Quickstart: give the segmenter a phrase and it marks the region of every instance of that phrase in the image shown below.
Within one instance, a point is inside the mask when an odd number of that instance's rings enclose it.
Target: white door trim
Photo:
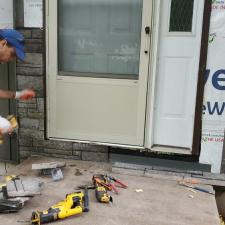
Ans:
[[[152,45],[150,60],[149,67],[149,71],[148,90],[147,97],[146,118],[145,138],[145,142],[144,147],[148,149],[151,149],[153,138],[153,128],[154,104],[155,94],[156,88],[155,86],[156,82],[157,66],[158,50],[159,40],[160,12],[161,0],[157,0],[159,1],[154,1],[153,7],[152,26],[152,40],[151,47]]]

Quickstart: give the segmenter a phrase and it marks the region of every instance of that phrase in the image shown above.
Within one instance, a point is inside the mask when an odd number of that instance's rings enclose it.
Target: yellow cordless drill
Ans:
[[[95,193],[96,197],[97,200],[102,203],[106,203],[113,202],[113,201],[112,197],[108,194],[105,187],[103,186],[97,185],[95,189]]]
[[[111,190],[111,188],[107,181],[105,179],[104,175],[100,175],[102,174],[98,175],[94,175],[92,179],[93,185],[87,186],[88,185],[83,185],[76,187],[80,189],[86,189],[84,190],[91,189],[95,189],[95,192],[96,198],[99,202],[104,203],[108,203],[113,202],[113,200],[112,196],[108,194],[107,190]]]
[[[83,212],[88,212],[89,210],[88,205],[89,207],[89,202],[88,193],[86,189],[85,192],[77,192],[70,194],[67,195],[65,200],[62,201],[51,207],[47,210],[42,212],[38,211],[32,213],[31,222],[32,225],[40,225],[46,223],[55,221],[59,219],[63,219],[74,215],[80,214]]]
[[[95,192],[96,198],[99,202],[104,203],[114,202],[112,196],[108,194],[107,189],[110,190],[111,190],[111,187],[107,180],[106,180],[104,175],[94,175],[92,179],[92,181],[95,187]]]

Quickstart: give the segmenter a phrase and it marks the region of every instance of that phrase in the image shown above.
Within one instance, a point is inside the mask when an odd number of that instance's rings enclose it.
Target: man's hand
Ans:
[[[31,98],[35,97],[36,94],[35,93],[33,90],[25,89],[26,90],[18,91],[17,90],[15,97],[17,99],[26,100],[33,99]]]
[[[2,134],[7,133],[11,134],[13,132],[13,128],[11,124],[7,119],[0,116],[0,133]]]

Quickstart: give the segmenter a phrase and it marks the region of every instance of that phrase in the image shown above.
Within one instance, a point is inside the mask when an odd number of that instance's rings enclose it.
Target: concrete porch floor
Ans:
[[[90,162],[67,160],[35,156],[24,161],[19,165],[15,167],[8,167],[8,174],[12,174],[31,177],[38,177],[45,183],[42,189],[42,194],[31,199],[20,212],[11,214],[0,214],[0,224],[11,225],[30,224],[24,221],[29,220],[34,210],[43,210],[47,209],[52,205],[64,199],[66,194],[71,193],[76,190],[77,185],[87,184],[91,182],[92,175],[96,173],[109,173],[117,177],[129,185],[129,189],[119,189],[120,193],[119,195],[112,194],[115,202],[111,205],[101,204],[96,201],[93,189],[89,191],[90,205],[90,212],[86,213],[49,224],[69,225],[79,224],[88,225],[178,225],[219,225],[220,223],[214,196],[202,192],[192,193],[184,187],[177,185],[177,181],[163,178],[162,180],[160,176],[153,178],[111,173],[111,164]],[[50,177],[40,177],[36,172],[31,170],[32,163],[50,162],[52,161],[66,161],[67,166],[63,169],[64,179],[54,183]],[[4,165],[0,170],[1,174],[4,175]],[[135,189],[143,189],[143,192],[137,193]],[[193,194],[194,198],[188,196]]]

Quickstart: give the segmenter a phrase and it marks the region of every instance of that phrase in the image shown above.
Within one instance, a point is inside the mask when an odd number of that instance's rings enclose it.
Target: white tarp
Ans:
[[[220,173],[223,144],[225,123],[225,1],[220,1],[214,0],[212,5],[212,9],[210,27],[209,45],[208,52],[207,67],[207,71],[205,75],[205,87],[203,112],[202,141],[201,146],[200,163],[212,164],[212,168],[211,172]]]
[[[0,0],[0,29],[7,28],[13,28],[13,0]]]

